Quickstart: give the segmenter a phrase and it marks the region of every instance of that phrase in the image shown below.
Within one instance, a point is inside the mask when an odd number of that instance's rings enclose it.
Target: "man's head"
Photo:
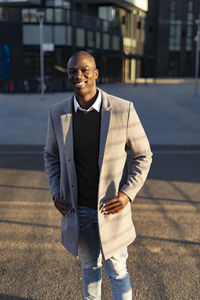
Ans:
[[[89,98],[91,95],[91,99],[96,93],[96,82],[99,73],[96,67],[96,65],[95,60],[93,56],[87,52],[83,51],[80,51],[73,54],[68,61],[67,65],[67,69],[68,77],[75,94],[81,96]]]

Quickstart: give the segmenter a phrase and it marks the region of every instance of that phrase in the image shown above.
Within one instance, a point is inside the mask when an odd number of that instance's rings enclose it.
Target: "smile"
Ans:
[[[74,86],[78,88],[82,88],[85,87],[85,86],[87,82],[77,82],[73,84]]]

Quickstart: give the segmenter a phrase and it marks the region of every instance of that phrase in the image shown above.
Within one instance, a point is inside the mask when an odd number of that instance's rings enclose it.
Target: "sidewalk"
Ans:
[[[198,98],[194,96],[194,82],[190,79],[186,80],[178,79],[159,79],[155,85],[152,81],[146,85],[140,81],[137,85],[121,83],[105,84],[98,86],[105,91],[133,102],[152,145],[182,145],[186,146],[195,145],[200,145],[200,86]],[[45,140],[47,125],[48,108],[52,104],[67,97],[73,93],[70,92],[62,93],[46,94],[44,100],[40,100],[40,94],[16,94],[12,95],[8,94],[0,94],[0,145],[43,145]]]

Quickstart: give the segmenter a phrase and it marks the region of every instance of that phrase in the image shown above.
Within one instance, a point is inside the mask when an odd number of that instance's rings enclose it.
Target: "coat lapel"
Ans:
[[[101,117],[101,121],[100,138],[99,157],[99,162],[98,160],[99,166],[99,172],[101,172],[102,165],[103,161],[104,153],[106,145],[107,137],[109,129],[110,124],[111,112],[111,105],[107,94],[101,90],[99,89],[101,91],[102,95],[102,104]]]
[[[68,176],[70,187],[76,187],[72,189],[72,193],[74,197],[75,203],[77,200],[77,178],[75,165],[74,158],[73,137],[73,120],[72,116],[73,104],[73,97],[72,95],[71,99],[67,100],[63,109],[63,111],[61,115],[62,133],[63,137],[64,151],[66,160],[66,164],[68,172]]]
[[[72,117],[73,101],[73,97],[72,95],[71,99],[67,100],[64,104],[63,110],[61,116],[62,133],[63,141],[65,149],[65,153],[66,155],[71,157],[73,154],[73,126]]]

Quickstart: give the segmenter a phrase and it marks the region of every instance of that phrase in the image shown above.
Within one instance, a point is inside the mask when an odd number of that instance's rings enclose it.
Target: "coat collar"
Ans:
[[[74,96],[73,94],[72,96],[68,98],[63,101],[63,108],[62,110],[63,114],[72,114],[73,110],[73,106]],[[106,111],[111,109],[111,105],[109,97],[109,94],[108,94],[99,88],[97,88],[102,94],[102,110],[106,110]]]

